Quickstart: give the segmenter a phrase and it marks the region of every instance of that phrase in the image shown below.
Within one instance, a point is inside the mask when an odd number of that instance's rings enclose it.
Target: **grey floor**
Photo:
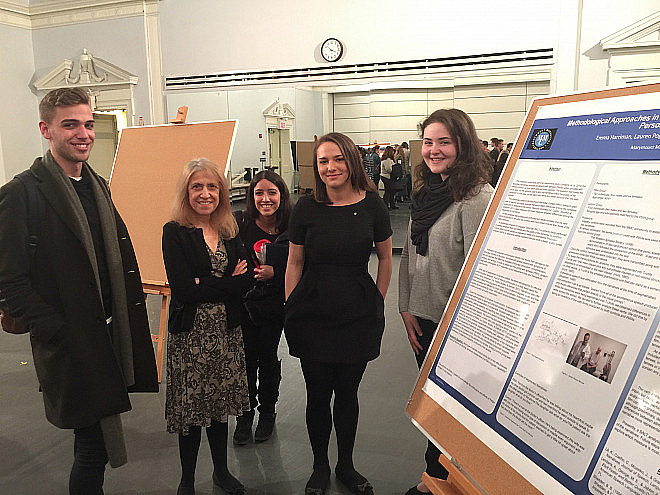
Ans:
[[[402,494],[418,480],[423,467],[423,454],[427,440],[411,423],[405,412],[407,401],[417,376],[415,361],[397,310],[397,278],[399,259],[395,254],[392,281],[386,300],[386,324],[381,356],[369,364],[360,388],[360,420],[355,451],[355,466],[373,483],[376,494]],[[46,421],[35,375],[28,338],[24,336],[12,336],[0,331],[0,495],[66,494],[72,455],[73,433],[55,428]],[[311,469],[311,453],[304,421],[305,400],[304,385],[298,360],[289,356],[284,337],[278,350],[284,366],[275,436],[265,443],[229,448],[230,469],[247,486],[249,495],[266,494],[281,495],[302,494]],[[105,495],[174,495],[180,476],[176,436],[166,433],[164,415],[165,385],[158,394],[138,394],[132,396],[133,410],[123,416],[130,462],[124,467],[106,470]],[[211,482],[212,465],[207,443],[203,435],[197,470],[196,494],[222,494]],[[395,245],[402,246],[407,222],[407,207],[403,206],[392,214]],[[148,303],[153,332],[156,328],[160,301],[156,296],[149,296]],[[350,493],[333,478],[328,494],[333,495]],[[335,458],[334,434],[331,443],[331,463]],[[370,271],[375,274],[375,257],[371,256]],[[230,422],[230,435],[234,426],[233,418]]]

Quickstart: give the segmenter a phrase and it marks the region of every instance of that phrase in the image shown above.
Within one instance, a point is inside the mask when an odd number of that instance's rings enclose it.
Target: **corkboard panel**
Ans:
[[[143,282],[165,286],[167,281],[162,258],[161,239],[163,225],[171,218],[170,213],[176,190],[176,184],[183,168],[191,159],[205,157],[216,163],[226,175],[238,121],[212,122],[136,127],[127,128],[122,131],[111,176],[110,185],[113,201],[127,225],[136,253]]]
[[[453,317],[477,257],[504,193],[531,129],[539,109],[544,106],[654,92],[660,92],[660,84],[653,84],[589,92],[570,95],[539,98],[534,101],[522,126],[509,160],[473,245],[439,326],[438,333],[423,365],[406,410],[413,420],[439,444],[485,492],[491,495],[534,495],[542,493],[511,466],[501,458],[436,402],[422,390],[439,350],[444,336]],[[411,164],[415,165],[415,140],[411,140]],[[421,150],[421,141],[418,142]]]
[[[301,167],[305,166],[309,167],[313,166],[315,142],[297,141],[296,144],[296,153],[298,165]]]

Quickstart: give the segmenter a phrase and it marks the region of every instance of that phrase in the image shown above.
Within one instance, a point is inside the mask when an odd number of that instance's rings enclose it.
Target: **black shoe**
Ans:
[[[245,488],[237,479],[230,475],[230,479],[225,481],[221,480],[213,472],[212,479],[214,484],[223,490],[226,494],[231,495],[245,495]]]
[[[193,487],[186,485],[179,484],[177,491],[177,495],[195,495],[195,491],[194,487]]]
[[[335,477],[348,488],[351,493],[358,495],[374,495],[373,487],[366,478],[353,469],[351,472],[345,472],[335,469]]]
[[[305,495],[324,495],[329,484],[330,471],[328,467],[327,471],[324,469],[314,470],[307,483],[305,489]]]
[[[250,411],[249,413],[246,413],[242,416],[237,417],[236,423],[236,427],[233,436],[233,443],[240,446],[248,444],[250,442],[252,435],[252,423],[253,425],[254,412]]]
[[[254,437],[255,442],[263,442],[267,440],[272,436],[275,423],[276,413],[260,413],[257,426],[255,430]]]

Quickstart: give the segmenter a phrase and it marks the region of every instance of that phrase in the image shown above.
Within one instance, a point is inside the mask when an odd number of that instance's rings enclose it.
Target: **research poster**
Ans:
[[[457,403],[452,413],[505,459],[545,493],[557,493],[556,486],[570,493],[602,495],[660,494],[660,171],[660,92],[645,93],[540,106],[524,144],[493,217],[479,251],[462,294],[453,294],[459,300],[423,390],[445,408]],[[523,471],[529,463],[540,469],[551,482]]]

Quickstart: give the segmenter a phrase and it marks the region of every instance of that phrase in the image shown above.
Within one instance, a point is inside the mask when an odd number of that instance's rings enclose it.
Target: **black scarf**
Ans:
[[[440,174],[436,174],[430,173],[426,179],[422,188],[413,194],[411,212],[412,225],[411,226],[411,238],[412,242],[416,247],[416,251],[418,255],[426,256],[428,251],[429,239],[428,232],[430,228],[442,214],[454,201],[449,189],[448,182],[443,180]]]

